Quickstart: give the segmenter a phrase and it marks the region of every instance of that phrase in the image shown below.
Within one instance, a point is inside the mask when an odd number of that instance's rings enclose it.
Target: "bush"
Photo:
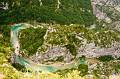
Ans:
[[[76,56],[77,54],[76,48],[73,44],[69,44],[65,46],[70,52],[73,56]]]
[[[2,34],[2,37],[0,37],[0,45],[3,46],[1,45],[6,46],[10,46],[10,26],[5,25],[1,25],[0,28],[0,34]]]
[[[108,62],[112,60],[114,60],[114,58],[110,55],[104,55],[106,56],[101,56],[97,59],[103,62]]]
[[[17,63],[14,63],[11,65],[19,71],[23,71],[23,72],[27,71],[25,67]]]
[[[83,76],[87,75],[88,71],[88,65],[82,64],[81,63],[78,67],[79,72],[80,70],[80,75]]]

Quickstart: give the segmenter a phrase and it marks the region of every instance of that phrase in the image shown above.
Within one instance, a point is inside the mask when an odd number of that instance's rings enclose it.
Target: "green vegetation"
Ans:
[[[11,65],[8,61],[7,57],[6,57],[4,53],[3,55],[1,51],[0,53],[0,71],[3,75],[4,73],[5,79],[35,79],[37,75],[38,76],[40,77],[38,78],[46,79],[46,78],[50,79],[48,78],[57,79],[71,79],[69,78],[74,79],[74,78],[78,79],[76,78],[81,79],[85,79],[85,75],[86,76],[88,75],[87,71],[89,70],[87,65],[83,64],[79,65],[79,67],[75,69],[68,69],[56,72],[53,74],[54,73],[49,73],[49,75],[46,73],[40,73],[40,72],[36,74],[37,73],[25,71],[24,70],[19,71],[17,70],[12,66]],[[98,78],[100,78],[100,75],[103,75],[110,76],[110,74],[113,73],[119,74],[120,73],[119,69],[120,71],[120,61],[117,61],[116,60],[112,61],[104,62],[97,64],[93,70],[92,74],[95,79]],[[6,54],[7,53],[11,50],[7,48],[3,48],[6,50]],[[84,59],[85,57],[83,56],[79,59]],[[109,77],[109,79],[113,79],[110,77]],[[20,71],[24,71],[25,72],[22,72]],[[19,66],[18,64],[17,68]],[[95,76],[98,75],[97,77]],[[81,77],[82,76],[84,77]]]
[[[74,56],[78,55],[77,54],[76,47],[74,45],[70,44],[69,44],[65,46],[67,47],[65,48],[69,49],[70,53]]]
[[[20,32],[20,41],[21,49],[25,51],[27,55],[31,55],[35,54],[38,48],[39,47],[43,44],[44,38],[43,38],[46,32],[46,29],[38,28],[36,29],[30,28],[23,30]]]
[[[113,71],[115,71],[116,74],[119,74],[120,72],[120,61],[116,61],[118,62],[113,61],[110,65],[111,66]]]
[[[0,36],[1,34],[0,39],[0,46],[10,46],[10,41],[9,43],[10,39],[10,26],[8,25],[4,25],[0,26]]]
[[[80,75],[83,76],[87,75],[88,73],[88,65],[82,64],[80,64],[78,68],[79,72],[80,70]]]
[[[19,71],[22,71],[23,72],[27,71],[25,67],[17,63],[14,63],[11,65]]]
[[[90,0],[59,0],[60,2],[59,8],[57,8],[58,2],[58,0],[41,0],[42,4],[41,6],[39,0],[30,0],[32,1],[26,0],[27,1],[21,0],[14,0],[12,1],[8,0],[4,0],[6,1],[1,1],[9,4],[9,8],[8,10],[4,10],[0,12],[0,23],[3,24],[7,23],[8,24],[23,22],[36,20],[37,22],[50,23],[68,24],[72,24],[70,23],[77,24],[82,24],[88,26],[94,23],[95,23],[95,17],[92,13],[92,9],[91,2]]]
[[[44,50],[47,48],[42,46],[44,46],[44,43],[52,46],[60,45],[61,46],[65,46],[70,52],[73,56],[76,56],[77,55],[77,51],[76,51],[78,47],[80,47],[84,45],[83,43],[86,39],[87,43],[93,43],[97,46],[106,48],[111,47],[111,44],[115,42],[120,42],[119,32],[118,34],[117,32],[110,30],[108,30],[104,28],[98,29],[100,30],[93,29],[89,29],[85,27],[78,25],[75,24],[71,25],[60,25],[56,24],[54,25],[50,25],[50,27],[47,26],[42,28],[38,28],[36,29],[32,28],[26,29],[21,31],[20,34],[19,39],[20,37],[20,42],[22,50],[27,51],[25,52],[29,52],[29,56],[31,53],[31,55],[35,53],[38,49],[38,52],[40,48],[40,50]],[[46,37],[46,39],[43,38],[46,33],[47,28],[50,28],[54,31],[49,31]]]
[[[63,56],[60,56],[56,58],[55,61],[60,61],[61,63],[64,59],[64,57]]]
[[[54,73],[56,73],[62,76],[64,76],[68,73],[72,72],[73,71],[77,69],[73,68],[71,69],[69,69],[59,70]]]
[[[99,61],[96,63],[91,62],[93,66],[96,65],[95,67],[91,68],[92,71],[89,70],[90,66],[86,63],[88,59],[84,56],[80,57],[81,63],[77,68],[67,69],[55,72],[56,73],[29,72],[25,67],[20,65],[21,64],[11,64],[9,60],[10,60],[10,56],[14,49],[11,47],[10,42],[10,29],[12,24],[17,23],[26,23],[30,22],[30,23],[34,22],[34,27],[31,27],[27,29],[21,30],[19,33],[20,50],[26,52],[24,53],[30,56],[34,55],[37,51],[43,53],[47,50],[49,46],[62,46],[67,48],[68,50],[74,57],[72,60],[77,59],[77,52],[78,48],[90,43],[94,43],[96,47],[104,48],[108,48],[111,47],[112,43],[119,42],[120,44],[120,32],[117,32],[103,27],[104,21],[99,21],[93,14],[92,6],[91,4],[91,0],[0,0],[0,76],[2,73],[5,77],[5,79],[36,79],[37,76],[41,79],[86,79],[85,77],[89,75],[88,71],[92,72],[89,74],[93,75],[93,79],[103,79],[99,76],[104,75],[110,78],[108,79],[114,79],[109,76],[114,73],[115,74],[120,74],[120,61],[120,57],[116,59],[115,59],[110,55],[101,56],[98,58],[93,59]],[[106,8],[98,6],[98,7],[103,8],[103,12],[105,12],[112,20],[113,21],[118,21],[120,16],[116,16],[119,15],[117,11],[114,11],[114,8],[106,6]],[[64,58],[63,56],[59,56],[54,58],[50,60],[50,62],[52,61],[56,63],[63,62]],[[8,3],[8,9],[4,10],[1,10],[1,6],[2,2],[7,3]],[[96,27],[92,29],[87,27],[89,27],[94,24],[96,24]],[[42,27],[35,28],[37,27],[35,26],[40,24],[38,23],[44,23],[39,25]],[[46,38],[44,39],[45,34]]]
[[[93,72],[96,76],[105,75],[106,75],[108,78],[110,74],[114,73],[118,74],[117,73],[114,68],[115,66],[114,67],[115,62],[113,65],[114,60],[113,62],[102,62],[101,64],[97,64],[97,65],[93,71]],[[120,68],[117,67],[116,70],[119,71],[120,69]],[[118,62],[115,63],[118,65]]]
[[[50,62],[48,61],[53,62],[63,62],[64,61],[64,57],[62,56],[58,56],[52,59],[50,59],[47,61],[45,62]]]
[[[114,58],[110,55],[103,55],[105,56],[101,56],[97,59],[103,62],[108,62],[112,60],[114,60]]]

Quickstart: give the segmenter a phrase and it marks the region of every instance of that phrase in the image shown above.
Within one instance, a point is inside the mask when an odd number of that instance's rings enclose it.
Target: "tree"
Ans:
[[[39,22],[49,23],[53,22],[51,23],[68,24],[72,24],[70,23],[77,24],[82,24],[88,26],[94,23],[95,19],[94,15],[92,13],[92,9],[90,0],[68,0],[70,1],[66,0],[2,0],[0,1],[4,3],[4,4],[8,4],[8,9],[1,13],[0,14],[0,18],[2,18],[1,23],[14,23],[25,22],[31,20],[35,20]]]

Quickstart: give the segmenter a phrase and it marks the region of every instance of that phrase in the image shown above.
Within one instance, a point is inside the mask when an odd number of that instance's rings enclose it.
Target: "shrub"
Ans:
[[[69,44],[65,46],[70,52],[73,56],[76,56],[77,54],[76,48],[73,44]]]
[[[104,55],[106,56],[101,56],[97,59],[103,62],[108,62],[112,60],[114,60],[114,58],[110,55]]]
[[[88,71],[88,65],[82,64],[81,63],[78,67],[79,72],[80,70],[80,75],[83,76],[87,75]]]

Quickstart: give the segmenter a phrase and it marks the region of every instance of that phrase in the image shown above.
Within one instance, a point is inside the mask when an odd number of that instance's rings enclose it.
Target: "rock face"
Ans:
[[[64,47],[58,46],[52,46],[54,47],[49,47],[46,52],[36,55],[38,56],[34,55],[30,58],[34,60],[32,61],[38,62],[42,62],[55,61],[60,61],[69,62],[73,59],[71,58],[74,58],[74,56],[72,56],[70,52]]]
[[[116,30],[120,32],[120,21],[116,21],[114,22],[109,25],[111,29],[112,29]]]
[[[92,0],[93,12],[96,16],[99,19],[106,19],[107,17],[111,19],[113,19],[113,17],[120,16],[119,13],[120,12],[120,1],[119,0]],[[116,15],[118,13],[118,15]],[[108,14],[108,13],[110,13]],[[110,14],[110,15],[109,15]]]
[[[118,25],[119,24],[120,24],[119,20],[120,22],[120,0],[92,0],[93,12],[94,15],[100,20],[102,20],[106,22],[107,23],[109,23],[109,25],[105,25],[111,28],[113,28],[119,31],[120,31],[120,29],[117,28],[120,28]]]
[[[88,57],[97,57],[107,55],[111,55],[115,57],[115,56],[119,57],[120,55],[120,43],[115,43],[111,46],[113,47],[108,48],[104,48],[96,47],[92,42],[91,44],[87,44],[84,48],[79,48],[78,51],[78,56],[84,55]]]
[[[31,53],[31,50],[31,49],[35,51],[33,56],[30,56],[31,59],[36,62],[42,62],[40,63],[55,61],[55,62],[58,61],[69,62],[75,58],[76,57],[78,58],[82,56],[83,55],[87,57],[98,57],[104,55],[120,56],[120,37],[119,33],[116,32],[112,30],[105,30],[104,28],[101,30],[95,31],[96,28],[90,29],[87,28],[82,26],[76,25],[74,24],[69,26],[65,25],[66,26],[57,25],[58,24],[54,25],[46,25],[46,27],[31,28],[29,29],[24,30],[20,32],[22,40],[23,41],[20,41],[21,48],[23,46],[26,46],[22,49],[24,52],[24,48],[27,52],[25,53]],[[45,34],[38,38],[38,35],[39,37],[41,33],[43,33],[44,32],[44,33]],[[42,30],[46,30],[40,28],[46,28],[47,31],[45,31],[42,32]],[[42,42],[39,46],[38,43],[42,41]],[[25,35],[27,37],[22,37]],[[40,39],[43,38],[43,40]],[[22,34],[23,32],[23,36]],[[36,39],[35,37],[36,35]],[[29,49],[30,51],[28,51]],[[34,32],[33,30],[34,29]]]
[[[77,50],[77,55],[76,57],[78,58],[82,56],[83,55],[89,58],[102,56],[107,55],[112,55],[114,57],[118,57],[116,58],[120,57],[120,43],[115,43],[111,46],[113,47],[108,48],[104,48],[96,47],[95,44],[91,43],[89,44],[88,44],[84,47],[79,47]],[[56,61],[69,62],[75,57],[72,55],[71,54],[65,47],[55,46],[53,47],[48,49],[45,53],[41,54],[36,55],[38,56],[34,55],[30,58],[34,59],[32,60],[36,62],[41,62]]]

